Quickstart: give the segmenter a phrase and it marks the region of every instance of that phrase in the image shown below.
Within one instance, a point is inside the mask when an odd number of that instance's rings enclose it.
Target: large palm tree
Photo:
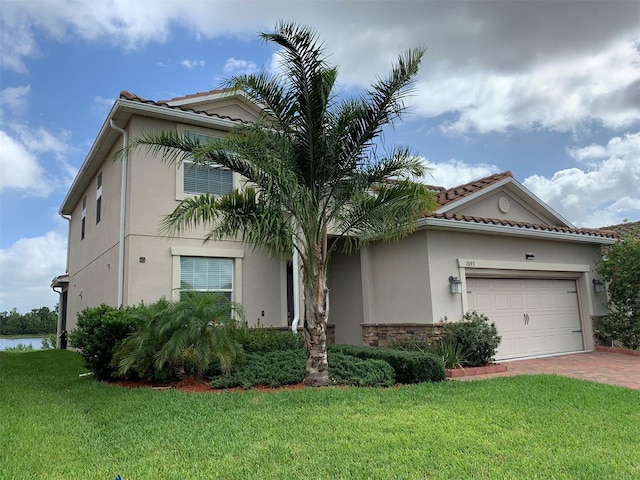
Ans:
[[[403,99],[418,70],[425,49],[419,48],[400,54],[387,79],[378,79],[365,94],[353,99],[340,99],[334,92],[338,71],[325,60],[323,46],[311,28],[280,22],[273,33],[261,33],[261,39],[279,45],[282,63],[280,75],[264,73],[234,77],[227,87],[240,90],[264,109],[264,117],[256,124],[239,126],[226,137],[203,144],[186,136],[168,133],[148,135],[132,142],[131,149],[145,144],[153,154],[161,154],[165,161],[180,162],[188,155],[191,161],[201,164],[219,164],[240,174],[248,180],[243,187],[220,197],[205,194],[185,199],[164,221],[164,227],[174,233],[202,224],[210,227],[207,239],[238,238],[260,250],[287,258],[295,248],[299,256],[304,302],[304,333],[307,356],[305,381],[308,385],[323,386],[329,383],[326,343],[326,327],[329,314],[327,271],[330,256],[339,244],[352,248],[368,241],[397,239],[410,232],[420,215],[434,208],[433,197],[425,186],[414,181],[425,173],[424,163],[405,148],[396,148],[382,154],[379,140],[384,127],[400,117],[404,110]]]

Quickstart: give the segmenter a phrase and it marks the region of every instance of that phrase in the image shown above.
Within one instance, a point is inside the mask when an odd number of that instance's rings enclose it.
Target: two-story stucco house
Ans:
[[[342,343],[384,345],[394,338],[430,333],[445,319],[456,322],[468,311],[477,310],[495,321],[503,340],[496,358],[506,359],[593,350],[591,316],[604,313],[605,293],[596,292],[593,285],[601,246],[615,242],[614,232],[576,228],[505,172],[450,189],[433,187],[440,208],[420,221],[417,231],[401,241],[373,243],[350,255],[338,251],[331,260],[328,283],[331,293],[330,321],[335,327],[335,341]],[[59,330],[73,330],[79,310],[104,303],[117,306],[177,297],[180,287],[223,292],[244,306],[247,322],[286,327],[295,314],[292,269],[284,260],[263,256],[237,241],[203,243],[204,229],[188,232],[177,238],[159,234],[159,221],[187,195],[203,192],[223,193],[242,184],[236,173],[214,167],[166,166],[143,150],[132,151],[129,158],[113,161],[113,154],[127,144],[128,139],[153,131],[169,131],[208,136],[223,135],[240,122],[253,122],[261,111],[241,94],[215,90],[162,102],[148,101],[124,91],[115,102],[59,211],[69,222],[68,271],[54,280],[52,286],[61,293]]]

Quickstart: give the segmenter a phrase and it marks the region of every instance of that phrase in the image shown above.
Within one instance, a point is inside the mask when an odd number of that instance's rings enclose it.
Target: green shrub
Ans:
[[[404,338],[406,339],[394,340],[392,341],[389,347],[397,350],[410,351],[415,351],[427,353],[434,353],[434,348],[435,350],[437,344],[431,340],[427,339],[422,339]]]
[[[434,354],[439,356],[442,360],[445,367],[451,369],[461,367],[465,364],[467,355],[463,344],[455,343],[450,340],[441,340],[435,347]]]
[[[443,331],[442,342],[446,342],[454,345],[461,346],[462,350],[465,354],[463,365],[471,367],[481,366],[492,362],[501,340],[494,323],[489,324],[487,317],[474,311],[475,312],[465,314],[463,322],[445,323],[443,327]]]
[[[294,334],[290,331],[284,331],[273,328],[265,327],[247,327],[246,323],[242,329],[238,329],[235,333],[236,339],[242,346],[245,352],[250,353],[262,353],[276,351],[296,350],[304,348],[304,336],[300,333]]]
[[[598,318],[594,331],[598,338],[609,344],[613,345],[615,342],[619,342],[625,347],[634,350],[640,348],[640,320],[640,316],[636,317],[631,316],[624,312],[615,311],[606,316]]]
[[[210,384],[213,388],[221,388],[242,387],[246,389],[263,385],[274,387],[301,383],[304,377],[305,354],[303,350],[287,350],[262,353],[248,353],[243,364],[234,366],[228,375],[220,374],[213,378]],[[206,373],[219,373],[219,366],[215,364]]]
[[[77,328],[69,334],[69,338],[71,346],[79,349],[85,365],[94,375],[97,379],[105,380],[116,376],[116,369],[112,364],[112,358],[118,345],[129,335],[135,331],[138,323],[135,312],[138,307],[129,307],[117,309],[103,304],[98,307],[86,308],[77,315]]]
[[[371,359],[362,359],[355,357],[349,356],[336,352],[329,353],[329,373],[332,383],[339,385],[349,385],[363,387],[388,387],[393,385],[394,381],[394,373],[392,368],[386,361]]]
[[[5,348],[4,350],[7,351],[21,352],[28,351],[33,351],[34,349],[31,343],[26,344],[20,343],[17,344],[17,345],[10,347]]]
[[[445,373],[443,364],[440,358],[432,354],[422,352],[397,350],[390,348],[385,348],[345,345],[331,345],[329,348],[330,352],[338,352],[346,355],[364,359],[371,359],[382,360],[388,363],[393,369],[395,382],[405,384],[441,381],[445,379]]]
[[[222,374],[215,363],[207,373],[215,375],[210,384],[214,388],[224,388],[241,387],[247,389],[252,387],[263,386],[276,387],[301,383],[304,379],[305,357],[304,349],[290,350],[247,354],[246,362],[240,365],[236,365],[228,375]],[[381,360],[363,359],[348,356],[332,351],[329,355],[329,372],[332,383],[338,385],[369,386],[393,386],[393,371],[389,364]]]

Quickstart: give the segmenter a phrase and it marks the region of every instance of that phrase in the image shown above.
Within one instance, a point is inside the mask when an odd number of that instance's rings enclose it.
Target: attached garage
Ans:
[[[470,312],[474,310],[487,316],[491,322],[495,322],[502,340],[496,356],[496,360],[501,360],[583,351],[583,341],[576,281],[569,279],[491,278],[472,278],[467,278],[467,299]]]

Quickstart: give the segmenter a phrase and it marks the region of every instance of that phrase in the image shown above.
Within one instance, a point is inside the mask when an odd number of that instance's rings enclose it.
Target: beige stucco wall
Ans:
[[[578,289],[578,297],[586,349],[592,349],[591,316],[605,313],[603,303],[606,299],[604,294],[594,294],[590,281],[597,276],[595,272],[600,256],[600,246],[592,244],[542,239],[491,235],[469,232],[427,229],[415,233],[409,237],[393,243],[371,245],[371,264],[369,281],[374,291],[373,308],[364,323],[440,322],[445,318],[449,321],[459,321],[466,310],[466,293],[455,295],[450,292],[449,276],[459,277],[463,282],[463,292],[467,292],[465,278],[476,275],[491,275],[508,278],[531,277],[543,278],[547,277],[575,279]],[[458,259],[465,259],[481,268],[467,267],[467,261],[460,265]],[[536,256],[533,260],[527,261],[524,255],[529,252]]]
[[[363,321],[363,302],[361,284],[361,269],[359,252],[345,253],[340,246],[332,256],[328,271],[328,283],[330,303],[329,323],[335,325],[336,343],[360,344],[362,335],[360,325]]]
[[[259,319],[262,325],[286,325],[286,297],[281,289],[286,288],[283,264],[280,260],[254,253],[239,242],[211,242],[203,247],[204,228],[188,231],[179,237],[168,237],[158,229],[162,217],[175,209],[181,196],[181,170],[174,165],[163,164],[160,158],[151,157],[143,148],[131,152],[128,163],[127,215],[125,225],[125,273],[123,303],[129,305],[154,302],[163,296],[170,298],[179,286],[179,275],[172,249],[188,248],[198,250],[212,248],[224,253],[224,249],[235,252],[242,251],[242,256],[234,262],[234,296],[242,301],[248,323],[253,324]],[[95,225],[96,186],[95,177],[86,191],[87,199],[86,233],[84,241],[80,239],[82,200],[73,209],[70,227],[69,290],[68,299],[67,330],[75,328],[77,312],[88,306],[99,306],[102,302],[116,307],[118,295],[118,257],[120,222],[120,193],[122,163],[107,156],[103,162],[102,222]],[[177,131],[178,125],[173,122],[134,116],[126,127],[132,139],[149,132],[166,131]],[[113,146],[110,155],[122,147],[120,137]],[[223,135],[219,130],[211,133]]]
[[[505,219],[538,224],[548,223],[549,222],[527,208],[523,202],[514,195],[504,190],[500,190],[490,195],[484,196],[456,211],[458,213],[465,215],[488,218]],[[508,212],[502,212],[499,207],[498,201],[502,198],[506,198],[509,204],[509,208]]]
[[[118,256],[122,163],[106,158],[98,172],[102,171],[102,202],[100,223],[96,224],[97,173],[73,210],[70,223],[68,243],[69,254],[68,261],[69,284],[67,306],[67,331],[75,328],[77,312],[88,306],[97,306],[101,304],[116,305],[118,295]],[[81,239],[82,198],[86,195],[87,199],[85,238]],[[114,145],[110,155],[114,153],[121,145]]]

